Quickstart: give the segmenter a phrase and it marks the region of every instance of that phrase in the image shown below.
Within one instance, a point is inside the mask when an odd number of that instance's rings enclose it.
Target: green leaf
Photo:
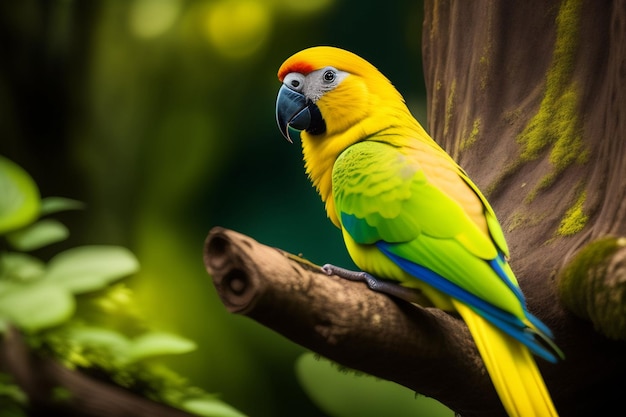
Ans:
[[[65,334],[68,340],[83,346],[96,347],[107,351],[111,353],[119,363],[125,362],[127,357],[127,353],[131,342],[126,336],[116,331],[100,327],[79,325],[70,327]]]
[[[38,217],[40,209],[40,198],[39,191],[35,183],[28,173],[19,166],[8,159],[4,157],[0,156],[0,235],[10,231],[18,229],[32,222]]]
[[[310,398],[324,411],[330,416],[337,417],[378,417],[382,416],[407,417],[453,417],[455,413],[434,399],[422,396],[416,396],[414,392],[392,382],[377,379],[367,375],[357,375],[353,373],[341,372],[327,360],[317,360],[312,353],[306,353],[299,358],[296,364],[296,373],[301,385]]]
[[[45,273],[45,264],[39,259],[27,254],[16,252],[5,252],[0,254],[0,279],[23,281],[31,281],[40,278]]]
[[[228,405],[214,398],[208,397],[203,398],[196,398],[183,401],[181,408],[186,411],[202,416],[211,417],[245,417],[245,415]]]
[[[51,400],[58,404],[65,402],[69,402],[72,398],[72,392],[68,388],[61,386],[57,386],[52,388],[50,394]]]
[[[164,332],[148,332],[134,339],[129,350],[129,360],[132,362],[156,356],[165,355],[186,353],[195,350],[197,346],[193,341],[176,335]]]
[[[33,332],[58,325],[68,320],[72,315],[75,309],[75,300],[69,292],[57,286],[41,281],[35,283],[23,284],[7,283],[0,297],[0,319],[13,323],[21,329]]]
[[[48,264],[48,270],[44,277],[48,281],[60,285],[75,294],[93,291],[101,289],[110,283],[136,272],[140,266],[136,258],[128,249],[117,246],[95,246],[83,246],[67,250],[53,257]]]
[[[23,405],[27,405],[28,401],[28,397],[21,387],[14,382],[12,375],[0,371],[0,398],[4,397],[10,399],[17,404]],[[2,416],[1,412],[0,416]]]
[[[40,215],[42,216],[58,212],[70,210],[79,210],[84,208],[85,204],[82,202],[77,200],[61,197],[46,197],[41,200],[41,210]]]
[[[50,219],[44,219],[13,232],[7,234],[7,239],[14,248],[23,251],[28,251],[35,250],[50,244],[64,240],[69,236],[69,232],[66,226],[56,220]]]
[[[13,403],[9,402],[10,403],[0,403],[3,407],[0,411],[0,417],[29,417],[25,410],[24,411],[23,406],[18,405],[17,403]]]

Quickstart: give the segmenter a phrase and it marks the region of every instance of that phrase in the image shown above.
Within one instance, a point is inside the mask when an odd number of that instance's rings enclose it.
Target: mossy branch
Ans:
[[[4,336],[0,342],[0,369],[11,374],[14,380],[28,396],[28,410],[33,416],[46,415],[57,415],[91,417],[117,417],[121,416],[150,417],[189,417],[193,415],[180,410],[151,400],[114,385],[89,376],[82,372],[66,368],[52,358],[38,355],[31,351],[20,332],[12,327]]]
[[[626,238],[605,237],[589,244],[579,251],[576,255],[562,270],[557,279],[560,299],[568,309],[578,316],[593,323],[594,328],[611,339],[626,340]]]

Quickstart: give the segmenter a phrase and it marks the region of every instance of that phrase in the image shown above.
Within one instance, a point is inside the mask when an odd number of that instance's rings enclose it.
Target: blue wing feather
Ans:
[[[554,364],[557,360],[555,355],[538,341],[536,332],[529,328],[523,321],[511,314],[487,302],[424,266],[417,264],[395,254],[389,250],[390,243],[380,241],[375,244],[384,254],[406,272],[448,295],[466,304],[483,317],[507,334],[525,345],[535,354]],[[524,308],[527,317],[540,331],[544,331],[549,338],[551,333],[546,326],[533,316]],[[523,305],[523,295],[518,291]]]
[[[516,284],[512,282],[508,274],[504,271],[503,266],[506,262],[504,256],[502,252],[498,252],[498,256],[496,258],[487,261],[491,267],[502,280],[502,281],[506,283],[510,290],[515,294],[522,304],[525,304],[525,300],[523,295],[520,289]]]

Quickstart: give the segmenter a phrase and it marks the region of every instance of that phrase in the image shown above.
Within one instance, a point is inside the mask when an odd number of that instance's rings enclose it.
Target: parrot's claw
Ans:
[[[410,303],[418,303],[423,300],[423,297],[419,291],[415,289],[404,287],[394,282],[387,281],[376,278],[370,274],[360,271],[353,271],[330,264],[326,264],[322,266],[322,270],[328,275],[334,275],[352,281],[364,282],[373,291],[393,296],[401,299]]]

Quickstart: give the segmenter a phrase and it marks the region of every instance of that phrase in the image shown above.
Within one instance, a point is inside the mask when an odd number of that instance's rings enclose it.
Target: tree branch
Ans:
[[[347,367],[398,383],[420,393],[437,399],[469,416],[480,410],[481,415],[501,415],[501,406],[468,331],[462,321],[438,309],[415,306],[369,290],[365,284],[326,275],[319,267],[286,252],[265,246],[248,237],[230,230],[217,227],[211,230],[205,244],[204,261],[225,306],[232,312],[245,315],[278,332],[295,342]]]
[[[209,233],[204,246],[204,262],[222,301],[229,311],[247,316],[307,348],[344,366],[401,384],[421,394],[435,398],[464,416],[498,416],[504,413],[466,326],[461,320],[435,308],[423,308],[373,292],[364,284],[326,275],[320,267],[294,255],[260,244],[250,237],[216,226]],[[557,365],[537,361],[559,411],[563,415],[579,415],[611,409],[621,402],[622,373],[626,368],[622,343],[612,343],[598,335],[592,328],[557,309],[562,314],[539,318],[549,322],[556,334],[559,345],[566,353],[566,360]],[[535,295],[533,291],[544,291],[536,288],[525,292]]]
[[[90,377],[79,371],[71,370],[61,365],[51,358],[41,357],[32,352],[25,343],[21,334],[15,329],[10,329],[4,336],[0,344],[0,368],[12,375],[15,381],[28,396],[29,415],[36,416],[59,415],[89,417],[120,417],[124,416],[147,417],[191,417],[190,413],[148,399],[117,386]]]

